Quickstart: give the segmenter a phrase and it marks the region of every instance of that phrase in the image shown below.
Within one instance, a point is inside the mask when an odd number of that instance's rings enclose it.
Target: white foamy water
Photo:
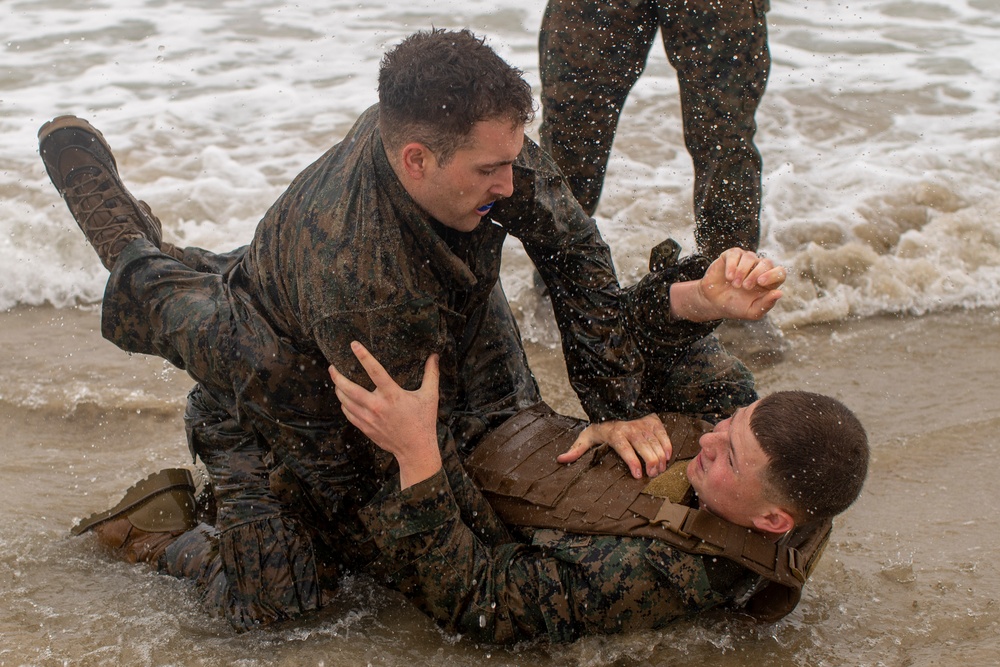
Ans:
[[[247,242],[261,214],[298,172],[342,136],[358,113],[374,101],[376,65],[385,47],[416,28],[470,26],[520,68],[538,91],[536,36],[544,2],[520,0],[498,4],[481,0],[285,3],[269,0],[232,3],[130,1],[87,5],[52,1],[7,3],[0,27],[0,305],[92,303],[100,299],[106,274],[56,195],[37,156],[35,133],[42,122],[63,112],[85,116],[104,132],[115,151],[126,183],[161,216],[167,239],[222,250]],[[954,307],[996,306],[1000,301],[999,141],[996,107],[1000,89],[1000,63],[994,53],[1000,31],[1000,4],[992,0],[941,3],[898,1],[844,3],[823,0],[806,4],[775,1],[769,19],[774,67],[759,118],[758,144],[766,160],[762,249],[796,270],[775,319],[786,326],[884,312],[925,312]],[[642,273],[649,249],[669,233],[691,248],[691,163],[683,147],[673,71],[657,45],[625,112],[598,218],[626,284]],[[523,253],[512,246],[504,281],[517,310],[531,310],[534,298]]]

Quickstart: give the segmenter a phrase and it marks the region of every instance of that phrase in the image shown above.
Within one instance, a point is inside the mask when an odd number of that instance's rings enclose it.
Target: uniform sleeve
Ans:
[[[701,279],[711,262],[698,254],[680,260],[680,246],[670,238],[652,249],[650,265],[650,272],[636,284],[623,290],[621,302],[626,326],[647,362],[659,356],[673,356],[677,349],[688,347],[697,340],[710,335],[721,322],[721,320],[700,323],[679,319],[671,314],[670,289],[674,283]]]
[[[394,480],[360,513],[381,552],[376,572],[446,630],[463,634],[478,642],[509,644],[542,636],[554,642],[571,641],[585,635],[661,627],[677,617],[717,604],[699,559],[644,539],[607,536],[581,536],[542,530],[534,544],[506,543],[489,548],[462,523],[459,510],[443,471],[435,476],[401,492]]]
[[[370,380],[351,350],[350,343],[355,340],[361,342],[384,367],[400,386],[410,390],[418,388],[422,379],[424,363],[431,353],[443,351],[447,335],[437,304],[427,297],[416,297],[403,301],[350,311],[344,311],[325,318],[315,326],[315,340],[322,354],[348,378],[368,388],[372,387]]]
[[[596,421],[639,417],[635,407],[643,365],[635,344],[624,327],[619,301],[620,290],[609,249],[593,220],[581,209],[554,163],[531,140],[525,139],[525,146],[514,167],[514,196],[498,203],[494,210],[494,219],[520,241],[545,282],[551,296],[571,383],[589,417]]]

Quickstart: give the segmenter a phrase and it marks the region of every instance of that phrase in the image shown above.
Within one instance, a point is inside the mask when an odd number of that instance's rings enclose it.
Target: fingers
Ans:
[[[384,368],[359,341],[352,341],[351,348],[356,357],[377,388],[387,384],[391,386],[396,384]]]
[[[631,443],[627,440],[618,438],[609,444],[619,455],[628,468],[633,477],[637,479],[642,478],[642,465]]]
[[[787,276],[787,272],[783,267],[774,265],[773,261],[750,251],[739,248],[729,248],[720,257],[724,262],[726,279],[734,288],[743,289],[749,289],[760,287],[767,289],[775,289],[783,284]]]
[[[424,371],[419,392],[435,399],[438,395],[440,378],[439,359],[439,355],[435,353],[430,355],[425,363]]]
[[[330,365],[328,371],[335,386],[335,393],[341,403],[341,410],[349,422],[356,427],[376,446],[393,455],[399,464],[401,484],[404,488],[411,482],[424,479],[440,468],[437,427],[439,371],[438,355],[432,355],[426,360],[420,388],[415,391],[407,391],[398,385],[379,362],[360,343],[352,342],[351,349],[376,386],[371,391],[347,378],[334,365]]]
[[[592,447],[599,444],[607,444],[615,450],[626,465],[633,477],[638,478],[642,477],[642,464],[628,439],[615,432],[621,423],[617,422],[607,422],[602,424],[593,424],[584,429],[580,434],[569,450],[557,457],[557,461],[561,463],[571,463],[577,460]]]
[[[741,288],[749,278],[758,261],[758,257],[754,253],[746,251],[740,248],[730,248],[723,253],[722,257],[725,263],[727,281],[734,287]]]
[[[648,459],[647,462],[647,472],[651,477],[665,472],[672,453],[672,444],[664,426],[658,416],[655,413],[643,418],[650,421],[652,425],[653,438],[649,441],[651,446],[655,448],[656,458],[655,473],[649,472],[650,468]]]
[[[767,289],[777,289],[784,283],[787,278],[787,271],[784,267],[776,266],[760,275],[757,280],[758,285]]]
[[[598,434],[600,430],[600,424],[591,424],[582,431],[574,442],[570,449],[557,457],[557,461],[561,463],[571,463],[577,460],[587,451],[596,444],[602,442]]]
[[[651,414],[637,420],[629,421],[613,421],[596,424],[592,424],[582,431],[569,450],[556,458],[561,463],[570,463],[577,460],[588,450],[598,444],[606,444],[616,451],[634,477],[642,478],[644,466],[648,475],[652,477],[664,472],[672,452],[672,446],[667,433],[657,415]]]
[[[760,298],[754,301],[749,312],[747,314],[748,319],[760,319],[770,311],[776,304],[779,299],[784,295],[782,291],[774,289],[767,292]]]
[[[635,478],[641,478],[644,465],[647,476],[654,477],[665,471],[669,458],[670,446],[669,439],[664,432],[663,437],[666,441],[666,446],[655,436],[646,432],[633,432],[627,437],[623,434],[609,443],[622,458]]]
[[[373,421],[374,414],[384,402],[404,391],[392,378],[384,368],[361,343],[354,341],[350,344],[352,350],[366,372],[375,385],[375,389],[371,391],[347,378],[332,363],[328,370],[335,387],[335,392],[341,403],[342,410],[350,422],[364,431],[366,425]],[[431,373],[433,389],[429,384],[428,394],[437,400],[437,363],[435,359]],[[429,358],[425,368],[425,379],[427,379],[427,368],[432,365]]]
[[[331,364],[328,370],[330,376],[335,386],[335,391],[342,404],[346,401],[357,403],[370,393],[365,388],[355,383],[341,373],[335,366]]]

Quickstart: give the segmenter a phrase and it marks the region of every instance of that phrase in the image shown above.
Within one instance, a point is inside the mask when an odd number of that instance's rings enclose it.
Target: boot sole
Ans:
[[[111,157],[114,163],[114,158],[110,146],[101,132],[87,121],[81,118],[71,115],[63,115],[55,118],[44,123],[40,128],[37,134],[39,145],[50,135],[58,130],[66,128],[72,128],[81,129],[92,134],[97,138],[104,149]]]
[[[151,475],[135,484],[127,490],[123,499],[112,508],[103,512],[96,513],[80,521],[70,531],[72,535],[79,535],[104,522],[114,519],[137,509],[153,498],[172,489],[188,490],[193,495],[195,488],[191,474],[187,469],[165,469]]]

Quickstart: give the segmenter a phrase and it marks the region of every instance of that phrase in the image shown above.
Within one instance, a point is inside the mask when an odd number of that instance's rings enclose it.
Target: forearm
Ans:
[[[553,162],[533,144],[527,142],[515,170],[515,195],[497,204],[494,218],[520,240],[542,277],[549,291],[560,332],[570,378],[585,410],[592,420],[638,417],[633,408],[642,370],[642,360],[634,342],[625,330],[620,303],[621,292],[609,249],[595,223],[580,207]]]

